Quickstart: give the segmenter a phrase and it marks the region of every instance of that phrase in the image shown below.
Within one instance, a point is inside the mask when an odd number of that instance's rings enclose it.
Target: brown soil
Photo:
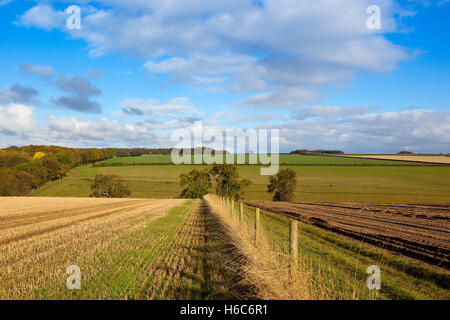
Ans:
[[[343,203],[297,203],[250,201],[247,205],[261,208],[261,209],[299,220],[304,223],[347,236],[354,239],[360,240],[395,253],[414,258],[450,270],[450,205],[414,204],[365,204]]]

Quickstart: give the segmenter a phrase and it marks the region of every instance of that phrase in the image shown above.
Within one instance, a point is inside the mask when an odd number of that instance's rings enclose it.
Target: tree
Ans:
[[[42,163],[45,168],[46,168],[47,172],[47,176],[49,180],[56,180],[61,178],[65,175],[66,171],[66,170],[63,165],[59,162],[57,160],[52,154],[51,156],[47,156],[42,158]]]
[[[24,171],[30,174],[33,178],[32,183],[32,187],[36,189],[37,188],[41,186],[48,180],[47,177],[48,172],[42,164],[42,162],[38,161],[34,161],[30,163],[24,169]]]
[[[0,167],[6,167],[10,168],[15,166],[21,164],[29,162],[32,158],[27,154],[25,152],[14,150],[0,150]]]
[[[272,201],[292,201],[294,198],[294,193],[296,186],[296,172],[290,169],[284,169],[279,171],[276,175],[269,178],[269,182],[267,192],[270,193],[274,193]]]
[[[18,172],[14,171],[8,171],[0,174],[0,196],[19,196],[28,194],[31,191],[32,187],[33,176],[27,172],[21,171]]]
[[[37,152],[33,155],[33,160],[39,159],[46,156],[46,154],[42,152],[39,151]]]
[[[204,195],[208,193],[211,186],[211,182],[210,173],[208,169],[200,170],[195,170],[195,169],[186,174],[180,174],[180,182],[181,186],[185,187],[180,195],[181,198],[198,198],[202,199]]]
[[[116,175],[110,174],[97,174],[94,181],[91,185],[92,192],[91,197],[121,198],[125,198],[129,196],[131,192],[127,181],[123,179]]]
[[[221,165],[214,165],[211,170],[211,174],[216,177],[216,193],[221,196],[225,196],[238,200],[243,199],[243,189],[252,183],[246,179],[240,179],[238,168],[234,165],[223,164]]]

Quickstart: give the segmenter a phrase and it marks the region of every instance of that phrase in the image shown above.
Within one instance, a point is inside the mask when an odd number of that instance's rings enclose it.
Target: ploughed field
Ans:
[[[323,203],[297,203],[250,201],[246,205],[260,208],[264,210],[297,219],[304,223],[347,236],[354,239],[363,241],[388,250],[394,253],[403,255],[427,262],[445,269],[450,269],[450,205],[414,204],[385,204]]]

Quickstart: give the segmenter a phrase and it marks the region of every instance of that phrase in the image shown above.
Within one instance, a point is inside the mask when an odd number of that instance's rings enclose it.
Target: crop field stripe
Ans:
[[[295,155],[279,154],[279,164],[286,165],[312,166],[316,165],[321,166],[390,166],[427,166],[440,165],[438,164],[428,163],[419,161],[415,162],[384,159],[372,159],[355,157],[335,156],[322,156],[300,155]],[[117,157],[96,164],[97,167],[114,166],[120,166],[163,165],[173,165],[173,163],[170,155],[142,155],[144,156],[130,157]],[[249,163],[249,155],[247,154],[245,158],[245,162],[240,165],[254,165]],[[238,156],[234,155],[234,163],[238,163]],[[259,159],[256,165],[261,165],[260,164]],[[191,163],[194,163],[192,155]],[[226,163],[225,157],[223,163]]]

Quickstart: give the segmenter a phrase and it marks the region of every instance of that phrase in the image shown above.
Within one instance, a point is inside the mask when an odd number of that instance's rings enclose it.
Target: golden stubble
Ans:
[[[61,283],[61,275],[65,275],[65,268],[69,265],[80,263],[88,256],[100,252],[116,239],[128,233],[141,228],[153,220],[163,216],[172,208],[183,203],[183,200],[123,199],[17,198],[0,198],[3,209],[0,218],[0,299],[33,299],[35,290],[42,287],[44,283]],[[83,270],[86,276],[90,275],[90,270]]]

